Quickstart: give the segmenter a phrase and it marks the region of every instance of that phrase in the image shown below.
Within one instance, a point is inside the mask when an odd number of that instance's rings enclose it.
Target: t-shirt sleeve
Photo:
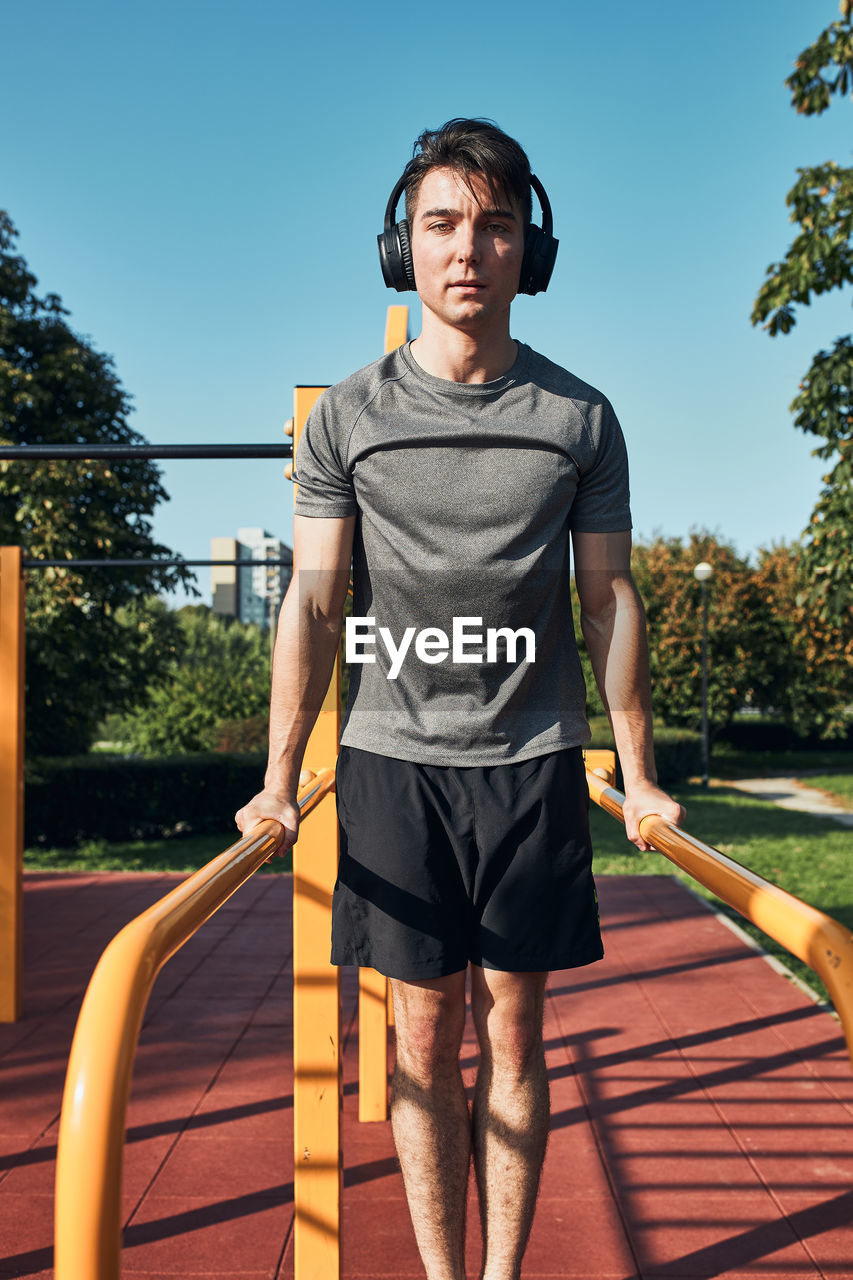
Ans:
[[[312,517],[348,517],[357,513],[357,505],[352,476],[346,462],[346,445],[341,428],[340,416],[335,413],[331,398],[326,391],[312,408],[299,442],[296,455],[295,477],[298,487],[295,502],[295,514]]]
[[[631,529],[631,519],[627,451],[619,422],[609,402],[604,401],[589,407],[587,422],[591,447],[589,464],[582,468],[570,514],[569,527],[578,532],[613,532]]]

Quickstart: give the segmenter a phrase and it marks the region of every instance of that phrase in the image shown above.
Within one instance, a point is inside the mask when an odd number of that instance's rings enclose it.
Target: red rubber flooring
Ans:
[[[659,1280],[700,1277],[776,1280],[853,1276],[853,1076],[837,1023],[743,943],[675,880],[663,876],[602,879],[599,884],[608,958],[601,964],[552,977],[545,1028],[552,1097],[553,1125],[537,1217],[525,1263],[524,1276]],[[292,1276],[290,880],[264,875],[247,884],[167,966],[155,985],[139,1054],[129,1121],[125,1177],[124,1277],[228,1277],[255,1280]],[[176,882],[165,875],[26,875],[26,1017],[0,1029],[0,1276],[50,1277],[55,1140],[65,1062],[83,987],[101,950],[120,926]],[[387,1124],[357,1124],[355,974],[346,974],[344,1266],[347,1278],[421,1276]],[[479,1250],[473,1199],[469,1276],[478,1275]],[[470,1037],[464,1048],[466,1072],[471,1073],[477,1052]]]

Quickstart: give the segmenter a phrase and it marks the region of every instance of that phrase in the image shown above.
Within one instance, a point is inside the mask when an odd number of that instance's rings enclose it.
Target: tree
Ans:
[[[672,726],[699,728],[701,699],[701,590],[692,570],[703,559],[714,566],[709,583],[709,720],[717,734],[742,706],[751,707],[804,736],[836,737],[845,734],[853,719],[850,674],[853,664],[853,637],[839,625],[815,619],[804,597],[803,565],[799,547],[782,544],[759,551],[756,569],[730,545],[706,532],[693,532],[687,540],[660,537],[635,546],[632,562],[635,579],[647,611],[654,715]]]
[[[710,561],[714,573],[709,583],[709,670],[708,693],[709,720],[715,732],[728,724],[741,705],[772,706],[778,663],[767,658],[784,644],[778,625],[762,600],[747,560],[731,545],[704,531],[693,531],[687,540],[660,537],[635,546],[632,558],[633,573],[646,610],[654,714],[668,725],[699,729],[701,720],[701,588],[692,571],[700,561]]]
[[[850,626],[849,586],[853,573],[853,338],[844,335],[816,355],[791,406],[796,427],[824,440],[814,451],[814,455],[835,463],[827,474],[808,529],[804,532],[803,563],[807,581],[804,595],[823,624]],[[796,322],[796,306],[809,306],[813,297],[853,283],[853,169],[829,160],[822,165],[798,170],[799,178],[787,196],[792,220],[800,229],[782,261],[770,265],[752,311],[752,324],[762,323],[771,336],[789,332]],[[797,112],[807,115],[820,114],[830,106],[833,95],[845,96],[853,90],[853,0],[840,0],[841,19],[832,23],[797,59],[794,72],[785,80]]]
[[[37,569],[27,572],[27,748],[36,754],[63,754],[87,749],[98,723],[108,712],[132,706],[146,680],[169,660],[175,638],[168,627],[152,629],[152,616],[143,603],[148,595],[194,580],[188,569],[163,566],[124,570]],[[0,442],[5,444],[106,443],[138,445],[146,442],[127,425],[131,403],[114,370],[112,359],[73,332],[66,320],[69,313],[56,295],[36,296],[36,278],[13,249],[18,235],[8,215],[0,210]],[[151,516],[158,503],[167,499],[158,466],[148,460],[129,459],[112,462],[0,460],[0,543],[22,545],[28,559],[117,558],[174,558],[171,550],[151,540]]]
[[[270,683],[268,635],[255,625],[222,619],[203,606],[186,606],[175,614],[181,635],[165,677],[149,684],[138,708],[125,719],[124,734],[127,744],[142,755],[153,756],[214,749],[220,745],[224,732],[234,733],[233,722],[261,716],[267,722]]]
[[[780,545],[759,551],[754,580],[760,598],[776,621],[776,644],[765,656],[766,663],[774,668],[770,693],[771,703],[780,719],[799,735],[836,738],[845,736],[853,723],[853,632],[849,626],[817,616],[809,604],[801,550],[798,546]]]

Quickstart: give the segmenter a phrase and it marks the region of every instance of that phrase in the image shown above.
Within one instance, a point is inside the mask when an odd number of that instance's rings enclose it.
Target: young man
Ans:
[[[323,394],[309,420],[298,451],[293,583],[281,610],[273,681],[269,762],[264,789],[236,817],[243,832],[265,817],[282,822],[289,847],[297,832],[296,790],[302,755],[335,659],[352,561],[354,592],[351,681],[336,780],[343,848],[334,902],[332,962],[373,966],[391,977],[398,1053],[392,1091],[392,1122],[416,1236],[429,1280],[463,1280],[466,1185],[473,1151],[483,1228],[482,1280],[517,1280],[531,1225],[548,1131],[549,1103],[542,1042],[542,1008],[548,970],[591,963],[602,955],[591,863],[581,746],[590,740],[569,597],[571,540],[584,637],[614,732],[625,781],[627,838],[643,850],[638,821],[650,812],[680,823],[684,811],[655,784],[644,613],[631,577],[627,463],[619,424],[604,396],[510,336],[510,307],[516,292],[544,289],[555,254],[546,199],[520,146],[487,121],[457,120],[422,135],[404,175],[407,221],[392,226],[397,190],[389,203],[381,254],[387,283],[416,288],[424,305],[421,335]],[[472,1013],[482,1054],[470,1116],[458,1067],[469,971]],[[546,212],[544,231],[531,225],[531,181]]]

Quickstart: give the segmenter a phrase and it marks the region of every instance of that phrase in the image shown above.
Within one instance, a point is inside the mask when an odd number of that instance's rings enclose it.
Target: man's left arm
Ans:
[[[572,537],[576,587],[581,611],[581,626],[597,684],[610,721],[623,774],[625,790],[624,820],[628,839],[642,851],[651,847],[639,835],[640,818],[653,812],[678,825],[683,822],[685,810],[657,785],[657,774],[654,760],[648,650],[644,609],[630,571],[631,531],[605,533],[573,532]]]

